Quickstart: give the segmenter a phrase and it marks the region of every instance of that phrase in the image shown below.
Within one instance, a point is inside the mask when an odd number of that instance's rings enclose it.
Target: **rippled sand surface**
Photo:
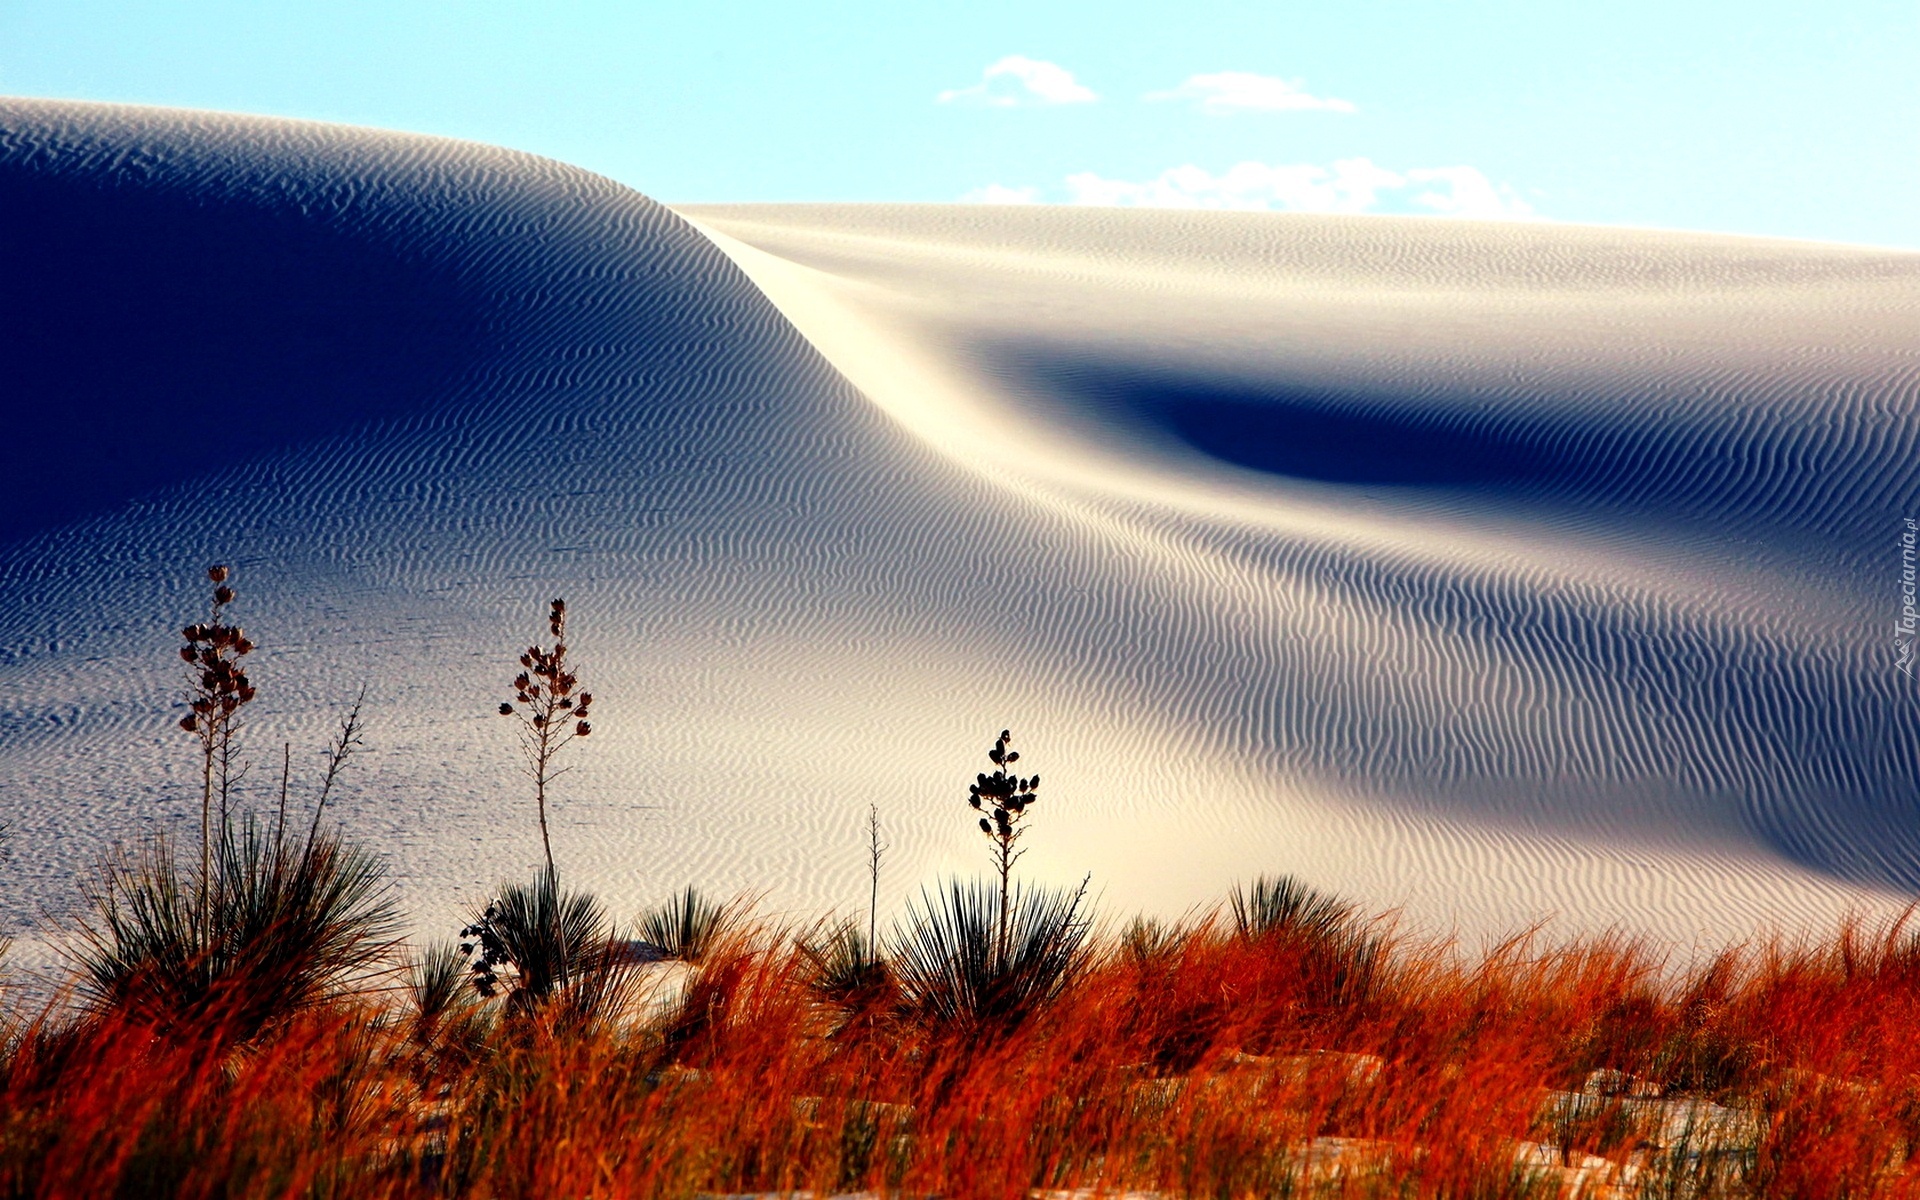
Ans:
[[[1686,943],[1901,904],[1920,884],[1920,691],[1895,662],[1903,519],[1920,515],[1920,254],[1687,234],[1408,219],[938,206],[695,207],[677,211],[570,166],[481,145],[320,125],[161,110],[0,101],[0,271],[12,501],[0,515],[0,812],[15,831],[2,887],[14,912],[59,920],[103,849],[159,828],[193,834],[198,780],[175,714],[174,628],[199,616],[201,566],[232,561],[260,684],[244,800],[271,806],[287,742],[304,805],[333,714],[365,683],[369,739],[337,812],[394,859],[410,905],[433,931],[539,856],[530,798],[497,706],[551,595],[566,596],[597,719],[555,806],[555,855],[627,912],[692,880],[797,913],[862,903],[866,805],[878,804],[890,841],[883,905],[943,873],[985,867],[963,792],[1003,725],[1045,780],[1023,870],[1059,882],[1091,872],[1106,910],[1178,912],[1257,872],[1290,871],[1431,928],[1626,927]]]

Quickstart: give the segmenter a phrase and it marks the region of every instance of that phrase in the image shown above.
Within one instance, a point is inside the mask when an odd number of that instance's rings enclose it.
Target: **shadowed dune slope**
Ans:
[[[1026,867],[1051,879],[1093,870],[1112,907],[1178,910],[1255,871],[1289,870],[1428,921],[1497,928],[1542,915],[1700,937],[1897,901],[1920,882],[1914,681],[1893,664],[1901,521],[1915,511],[1920,255],[1666,234],[1404,220],[932,207],[694,208],[683,217],[605,179],[516,152],[421,137],[213,114],[15,101],[0,103],[0,313],[17,499],[0,520],[0,811],[18,838],[5,882],[18,912],[71,906],[75,875],[115,839],[193,827],[192,769],[168,708],[179,687],[170,630],[196,615],[198,567],[234,561],[262,692],[242,799],[270,803],[284,741],[304,805],[332,709],[367,684],[371,731],[338,813],[394,857],[413,908],[442,933],[491,880],[538,859],[530,802],[495,704],[550,595],[568,598],[597,725],[556,805],[555,855],[624,910],[694,880],[806,908],[857,901],[861,821],[877,802],[897,847],[885,886],[893,902],[932,873],[981,866],[962,800],[991,733],[1007,724],[1047,782]]]

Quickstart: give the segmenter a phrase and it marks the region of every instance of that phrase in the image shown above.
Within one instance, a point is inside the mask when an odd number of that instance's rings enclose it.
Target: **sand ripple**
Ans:
[[[627,909],[693,879],[798,909],[856,903],[863,813],[877,803],[895,841],[887,891],[983,863],[960,802],[992,732],[1009,724],[1048,781],[1027,865],[1049,879],[1093,871],[1109,908],[1179,910],[1256,871],[1290,870],[1428,922],[1482,930],[1556,913],[1568,928],[1620,924],[1688,939],[1898,902],[1920,884],[1915,680],[1894,667],[1901,520],[1920,516],[1920,255],[1701,235],[1413,220],[943,207],[666,208],[608,181],[545,159],[445,140],[213,114],[15,101],[0,103],[0,296],[7,312],[16,501],[0,517],[0,813],[17,831],[5,884],[16,912],[67,910],[78,873],[113,840],[191,826],[187,751],[169,725],[171,628],[193,615],[200,564],[236,562],[243,620],[262,645],[249,799],[267,798],[283,741],[310,780],[331,707],[369,685],[372,745],[340,812],[393,855],[422,918],[436,926],[539,853],[496,695],[550,595],[566,595],[597,704],[595,735],[557,805],[556,854]]]

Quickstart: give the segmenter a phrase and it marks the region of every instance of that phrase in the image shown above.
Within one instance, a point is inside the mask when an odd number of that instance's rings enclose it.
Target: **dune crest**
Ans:
[[[1049,785],[1029,838],[1035,875],[1100,880],[1110,907],[1180,910],[1253,873],[1285,870],[1432,924],[1498,929],[1552,913],[1569,929],[1618,924],[1687,940],[1897,903],[1920,884],[1917,691],[1892,656],[1900,520],[1920,515],[1920,255],[1709,236],[1420,220],[926,206],[695,207],[677,213],[585,171],[492,147],[304,123],[105,106],[0,101],[0,300],[17,321],[9,418],[30,455],[0,537],[0,809],[19,837],[8,886],[28,905],[70,905],[73,876],[112,840],[187,821],[186,757],[170,732],[169,627],[189,617],[201,565],[231,558],[259,655],[256,760],[322,744],[329,706],[369,683],[369,755],[340,812],[401,867],[413,909],[435,922],[540,857],[530,801],[491,703],[553,595],[569,600],[574,646],[597,698],[594,739],[553,803],[555,858],[625,910],[685,884],[768,889],[773,905],[853,904],[867,803],[890,824],[892,900],[937,872],[981,867],[963,792],[986,738],[1009,725]]]

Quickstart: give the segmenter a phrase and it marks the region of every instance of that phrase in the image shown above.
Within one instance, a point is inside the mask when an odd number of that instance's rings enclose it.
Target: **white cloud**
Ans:
[[[1007,187],[997,183],[993,183],[969,191],[960,197],[960,202],[996,205],[1027,205],[1041,203],[1040,189],[1033,187]]]
[[[1351,214],[1376,212],[1427,213],[1481,219],[1527,219],[1535,213],[1510,187],[1493,183],[1479,170],[1466,166],[1389,170],[1363,157],[1337,160],[1330,165],[1243,162],[1218,175],[1194,165],[1175,167],[1145,181],[1110,179],[1088,171],[1065,178],[1065,201],[1071,204],[1130,207],[1189,208]],[[1034,200],[1043,199],[1038,189],[1019,189]]]
[[[1507,185],[1496,185],[1477,169],[1466,166],[1409,169],[1407,176],[1412,182],[1433,185],[1412,197],[1413,203],[1446,215],[1483,219],[1524,218],[1533,215],[1533,208]]]
[[[1301,82],[1246,72],[1228,71],[1194,75],[1174,89],[1149,93],[1145,98],[1151,101],[1191,101],[1205,113],[1224,114],[1239,111],[1303,111],[1316,110],[1349,113],[1356,111],[1355,104],[1343,99],[1315,96],[1305,91]]]
[[[1094,92],[1078,82],[1071,72],[1055,63],[1010,54],[985,68],[981,81],[971,87],[942,91],[936,98],[939,103],[959,103],[998,107],[1009,107],[1028,104],[1054,105],[1092,102],[1098,98]]]

